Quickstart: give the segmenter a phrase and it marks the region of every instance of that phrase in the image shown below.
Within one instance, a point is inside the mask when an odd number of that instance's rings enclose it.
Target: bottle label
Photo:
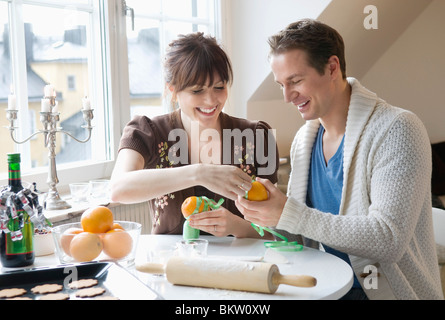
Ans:
[[[33,252],[33,236],[34,230],[33,223],[30,221],[29,216],[25,211],[18,211],[17,213],[23,216],[24,222],[23,228],[21,230],[22,235],[21,239],[13,239],[14,235],[12,232],[5,234],[6,238],[6,255],[23,254],[29,253]],[[16,230],[16,228],[9,226],[11,230]]]
[[[10,163],[8,169],[8,175],[10,180],[20,180],[21,178],[20,164],[18,163]]]

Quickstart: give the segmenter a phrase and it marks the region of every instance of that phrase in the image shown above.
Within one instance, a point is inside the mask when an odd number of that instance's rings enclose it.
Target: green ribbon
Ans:
[[[217,209],[221,206],[225,199],[221,198],[217,203],[212,199],[210,199],[204,196],[201,197],[197,197],[196,206],[192,214],[187,217],[185,223],[184,221],[183,230],[183,238],[186,240],[195,239],[199,238],[200,232],[200,230],[194,228],[189,225],[189,220],[190,216],[195,215],[193,214],[199,213],[199,208],[204,200],[204,204],[203,211],[208,211],[209,208],[213,209]]]
[[[265,248],[270,248],[279,251],[294,252],[303,250],[303,246],[297,243],[299,242],[295,241],[291,241],[290,243],[286,237],[267,227],[263,227],[253,223],[251,223],[251,225],[263,238],[264,234],[264,231],[266,231],[283,240],[284,241],[269,241],[264,243]]]
[[[217,209],[223,204],[224,200],[222,197],[217,203],[215,200],[207,198],[208,197],[203,196],[201,197],[197,197],[196,206],[193,212],[192,213],[187,219],[192,215],[198,213],[199,213],[199,209],[201,205],[201,204],[204,200],[204,207],[202,211],[208,211],[209,207],[214,210]]]
[[[274,241],[270,242],[270,241],[264,243],[265,247],[274,249],[278,251],[285,251],[289,252],[296,251],[301,251],[303,250],[303,246],[301,245],[296,241],[289,242],[287,238],[271,229],[266,227],[263,227],[253,223],[251,223],[251,225],[260,235],[262,238],[264,235],[264,231],[266,231],[283,240],[284,241]],[[248,191],[245,191],[245,198],[248,199]]]

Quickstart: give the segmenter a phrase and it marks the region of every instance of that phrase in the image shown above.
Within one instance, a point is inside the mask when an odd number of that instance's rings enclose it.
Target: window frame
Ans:
[[[110,114],[108,129],[103,134],[108,135],[109,148],[93,148],[100,152],[106,151],[108,160],[88,160],[64,164],[57,164],[57,156],[56,161],[58,178],[59,182],[57,187],[60,192],[67,192],[69,183],[110,177],[114,164],[114,151],[117,147],[113,129],[117,122],[109,111],[114,106],[106,105],[107,101],[116,101],[111,98],[115,87],[107,87],[93,99],[96,103],[105,106],[104,114],[95,112],[93,122],[96,127],[100,126],[106,129],[104,115]],[[90,32],[87,36],[95,46],[90,51],[91,64],[95,70],[88,71],[92,83],[105,83],[116,77],[116,71],[110,62],[110,39],[115,37],[113,29],[117,15],[113,14],[115,5],[121,1],[117,0],[102,0],[100,1],[92,1],[90,5],[85,6],[79,5],[78,8],[91,13],[90,23],[95,29],[98,25],[102,33]],[[9,0],[7,1],[11,27],[10,32],[11,64],[19,67],[13,67],[13,79],[26,79],[26,70],[22,66],[26,65],[25,51],[17,49],[25,47],[24,31],[21,16],[20,5],[25,4],[34,4],[47,5],[57,8],[61,8],[65,6],[59,2],[53,1],[24,0],[14,3]],[[25,169],[31,167],[27,162],[31,161],[29,157],[22,157],[22,180],[30,182],[36,182],[39,189],[46,192],[48,188],[48,167]],[[15,83],[17,103],[22,106],[20,112],[23,117],[18,117],[20,127],[25,128],[25,114],[28,109],[27,84],[25,80]],[[16,152],[25,153],[29,152],[29,143],[16,145]],[[3,173],[0,177],[1,185],[7,185],[8,173]],[[107,14],[100,14],[104,7]],[[111,66],[108,70],[103,64],[107,64]],[[24,132],[23,137],[32,133]],[[100,141],[103,137],[95,137]],[[56,139],[62,139],[59,134]]]
[[[57,188],[60,193],[68,192],[68,183],[79,182],[110,177],[113,170],[119,144],[123,129],[130,119],[130,99],[127,42],[126,28],[127,20],[125,13],[126,6],[124,0],[89,0],[94,7],[90,23],[95,26],[99,25],[102,33],[90,32],[88,36],[94,44],[101,48],[93,50],[92,63],[95,69],[90,71],[89,77],[93,83],[104,83],[104,91],[93,98],[95,102],[104,106],[104,114],[109,115],[109,127],[104,134],[108,135],[109,146],[106,151],[109,160],[102,161],[88,160],[64,164],[57,164],[57,156],[56,160],[58,180]],[[15,23],[16,34],[10,34],[11,54],[11,59],[18,59],[10,63],[25,65],[26,58],[24,50],[17,50],[25,47],[23,24],[18,23],[16,15],[21,13],[11,9],[13,4],[13,0],[7,0],[9,15],[11,19],[10,24]],[[22,180],[30,182],[36,182],[38,189],[44,192],[48,191],[48,167],[40,167],[22,171]],[[221,41],[221,0],[213,0],[215,9],[213,27],[217,38]],[[20,81],[16,86],[17,103],[23,106],[28,106],[27,89],[27,81]],[[65,7],[58,0],[41,1],[37,0],[17,0],[22,4],[45,4],[54,7]],[[93,121],[96,127],[102,126],[106,128],[104,116],[95,112]],[[14,79],[22,79],[26,78],[25,68],[13,68]],[[0,175],[0,184],[7,185],[7,173]],[[17,152],[22,152],[27,146],[23,144],[17,146]],[[25,121],[24,117],[19,117],[21,127]],[[79,4],[78,8],[88,9]],[[24,164],[21,168],[32,167]],[[22,162],[31,160],[22,158]],[[104,150],[100,148],[93,148],[92,153],[95,149]],[[59,134],[58,139],[62,138]]]

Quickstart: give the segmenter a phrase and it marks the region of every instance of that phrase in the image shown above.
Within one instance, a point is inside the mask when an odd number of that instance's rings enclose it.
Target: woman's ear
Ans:
[[[170,85],[169,83],[165,83],[164,92],[164,97],[166,100],[170,105],[171,111],[173,111],[177,109],[177,100],[176,102],[177,96],[174,86]]]
[[[176,95],[175,88],[174,86],[169,84],[170,83],[166,83],[166,87],[168,91],[168,92],[171,96],[171,100],[173,104],[176,103]]]

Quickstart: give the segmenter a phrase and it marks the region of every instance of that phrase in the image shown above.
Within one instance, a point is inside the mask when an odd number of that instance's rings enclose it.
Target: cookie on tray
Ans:
[[[47,294],[40,297],[39,300],[67,300],[69,299],[69,295],[64,293],[49,293],[51,294]]]
[[[104,288],[100,287],[92,287],[94,288],[90,288],[82,289],[76,292],[76,297],[85,298],[94,297],[100,295],[102,295],[106,291]]]
[[[71,289],[80,289],[92,287],[98,284],[98,280],[96,279],[82,279],[80,280],[74,281],[67,285]]]
[[[43,294],[54,293],[62,290],[63,288],[63,286],[58,284],[44,284],[42,285],[38,285],[32,288],[31,291],[35,294]]]
[[[10,298],[17,297],[23,295],[27,292],[25,289],[21,288],[9,288],[11,289],[6,289],[0,290],[0,298]]]

